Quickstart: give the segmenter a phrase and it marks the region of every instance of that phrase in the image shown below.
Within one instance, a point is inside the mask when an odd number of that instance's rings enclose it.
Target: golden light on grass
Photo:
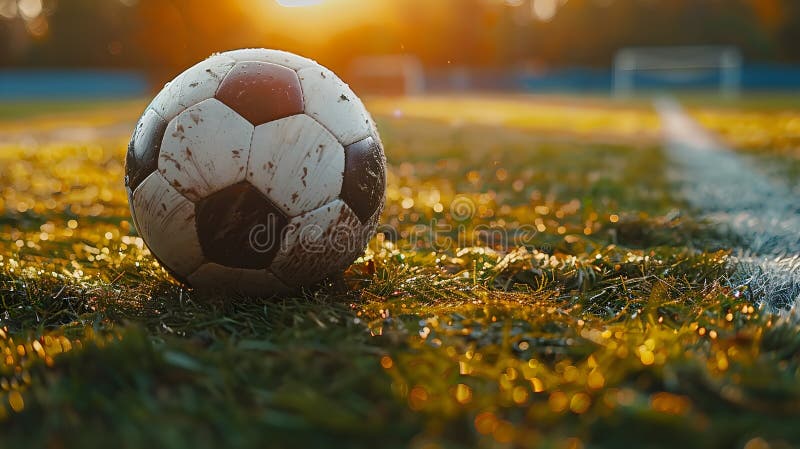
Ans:
[[[0,400],[8,403],[14,412],[20,412],[26,407],[22,394],[32,384],[31,368],[37,366],[42,360],[47,367],[53,365],[53,356],[72,349],[72,345],[67,337],[60,335],[53,336],[47,335],[37,338],[18,339],[22,343],[15,343],[14,339],[9,336],[9,329],[3,326],[0,330],[0,351],[4,356],[5,366],[0,367]],[[0,413],[1,420],[5,412]]]
[[[574,365],[569,365],[564,368],[563,377],[566,382],[574,382],[578,379],[579,375],[579,371]]]
[[[444,143],[422,141],[427,160],[412,162],[411,139],[393,147],[397,164],[390,166],[387,208],[382,221],[397,228],[401,236],[393,242],[381,234],[370,248],[371,276],[359,262],[351,268],[361,299],[347,297],[361,327],[366,322],[381,352],[367,355],[374,382],[390,381],[392,398],[383,398],[424,423],[431,417],[473,417],[477,433],[524,448],[527,432],[538,433],[543,442],[563,442],[571,428],[553,437],[552,429],[596,418],[595,411],[627,407],[630,417],[655,412],[692,417],[689,398],[641,390],[635,381],[643,373],[661,383],[664,379],[660,365],[690,363],[704,376],[722,384],[756,382],[747,369],[778,370],[759,342],[768,333],[753,305],[734,302],[719,306],[707,292],[730,294],[705,282],[679,284],[680,291],[701,292],[699,309],[676,300],[651,308],[651,283],[682,282],[682,273],[672,276],[674,267],[687,262],[711,271],[726,264],[724,255],[698,259],[679,254],[602,243],[621,216],[650,227],[646,217],[606,196],[607,203],[589,202],[575,192],[552,194],[549,185],[563,186],[563,175],[537,159],[501,165],[464,163],[451,148],[454,139],[473,145],[466,128],[445,127]],[[0,269],[15,288],[46,279],[98,295],[81,313],[92,317],[92,306],[102,310],[103,288],[111,290],[114,308],[138,301],[122,294],[138,283],[174,286],[132,230],[122,178],[125,137],[88,148],[63,142],[36,145],[0,144],[0,162],[10,167],[0,209],[16,221],[0,230]],[[525,128],[538,138],[558,131],[557,120],[577,139],[637,138],[625,125],[604,126],[616,119],[602,110],[570,112],[567,108],[494,102],[495,118],[480,117],[477,99],[446,107],[436,98],[430,111],[419,103],[406,112],[447,122],[448,114],[486,125],[499,116],[501,125]],[[403,233],[433,217],[450,224],[450,206],[455,198],[466,198],[476,205],[474,223],[531,224],[541,233],[532,247],[498,249],[481,242],[445,251],[406,249]],[[58,354],[95,341],[90,334],[71,340],[57,332],[29,338],[0,329],[0,396],[1,410],[12,410],[9,392],[18,391],[28,402],[26,410],[38,409],[35,401],[47,393],[26,394],[27,388],[39,388],[42,371],[59,363]],[[500,132],[485,143],[489,151],[477,154],[491,162],[502,145]],[[567,145],[524,141],[535,151],[563,152]],[[641,159],[640,152],[614,147],[615,156]],[[569,159],[565,172],[577,173],[578,158]],[[432,161],[437,144],[446,150],[440,161]],[[129,277],[126,284],[116,284],[119,272]],[[47,290],[47,299],[57,296],[58,288]],[[27,226],[29,217],[46,217]],[[592,230],[592,238],[584,238],[586,228]],[[647,135],[648,117],[641,119]],[[580,448],[580,439],[568,443]]]
[[[591,398],[587,393],[579,392],[574,394],[570,401],[570,409],[573,413],[580,414],[586,413],[591,405]]]
[[[717,358],[717,367],[720,371],[724,371],[728,369],[729,365],[728,359],[727,358],[724,353],[718,353]]]
[[[565,440],[563,445],[561,446],[565,449],[583,449],[584,445],[582,441],[578,438],[574,437],[570,437]]]
[[[529,395],[529,389],[522,386],[515,386],[512,391],[512,399],[515,404],[520,405],[527,403]]]
[[[652,409],[658,412],[669,414],[678,415],[686,413],[692,405],[689,399],[684,396],[672,394],[667,392],[654,393],[650,398],[650,404]]]
[[[770,449],[771,447],[767,441],[760,437],[756,437],[746,441],[748,442],[744,445],[744,449]]]
[[[652,365],[655,361],[655,356],[653,352],[649,349],[644,346],[640,346],[639,351],[639,356],[642,364],[646,366]]]
[[[465,384],[461,383],[456,385],[454,391],[454,395],[457,402],[461,404],[467,404],[471,401],[472,397],[472,389]]]
[[[11,391],[8,396],[8,402],[12,409],[16,412],[20,412],[24,409],[25,405],[23,397],[19,391]]]
[[[497,426],[497,419],[494,414],[489,412],[485,412],[477,415],[474,421],[474,425],[477,431],[481,434],[486,435],[490,434],[494,431]]]
[[[411,389],[408,395],[408,402],[409,406],[412,410],[417,411],[421,410],[425,405],[429,398],[429,394],[426,388],[422,386],[418,385]]]
[[[551,410],[555,413],[560,413],[566,410],[570,402],[569,398],[564,392],[560,391],[555,391],[550,394],[548,401],[548,404]]]
[[[470,97],[429,97],[423,98],[377,98],[370,102],[370,109],[375,114],[392,115],[395,110],[402,109],[404,116],[409,118],[430,119],[442,122],[479,125],[534,130],[545,133],[542,135],[556,137],[570,132],[573,138],[588,137],[605,140],[610,136],[623,141],[635,139],[641,142],[659,142],[659,118],[649,108],[634,107],[616,108],[614,114],[609,114],[607,109],[586,106],[576,111],[574,106],[554,101],[521,101],[513,99]]]
[[[498,420],[494,429],[492,435],[497,442],[502,443],[509,443],[514,440],[515,433],[515,429],[513,425],[509,422],[505,420]]]
[[[795,158],[800,157],[800,113],[794,110],[770,111],[718,110],[708,108],[695,108],[692,115],[703,125],[722,137],[726,144],[741,150],[754,152],[766,150],[770,152],[782,154]]]
[[[605,379],[603,375],[599,371],[593,370],[587,377],[587,386],[592,389],[600,389],[604,387],[605,383]]]

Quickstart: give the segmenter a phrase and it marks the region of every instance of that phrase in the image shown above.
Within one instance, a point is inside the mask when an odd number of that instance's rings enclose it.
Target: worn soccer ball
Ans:
[[[361,101],[345,83],[331,71],[309,59],[279,50],[245,49],[214,55],[183,72],[164,87],[140,117],[126,155],[125,181],[135,227],[157,260],[181,282],[198,288],[231,291],[251,295],[268,295],[317,283],[349,266],[364,250],[375,230],[384,203],[386,179],[384,151],[374,123]]]

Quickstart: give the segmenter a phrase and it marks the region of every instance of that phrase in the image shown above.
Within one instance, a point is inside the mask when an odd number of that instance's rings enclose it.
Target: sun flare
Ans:
[[[392,19],[389,6],[382,0],[376,0],[365,2],[358,0],[258,0],[259,16],[267,20],[256,21],[271,32],[291,35],[296,40],[302,42],[318,42],[323,41],[342,31],[362,24],[377,23],[386,23]],[[241,0],[247,5],[253,5],[253,0]]]
[[[325,0],[277,0],[278,4],[285,7],[300,7],[313,6],[321,4]]]

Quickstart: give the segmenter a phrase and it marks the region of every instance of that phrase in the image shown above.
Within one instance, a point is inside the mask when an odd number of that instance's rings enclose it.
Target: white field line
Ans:
[[[756,172],[746,161],[720,143],[713,135],[685,113],[679,104],[671,99],[663,98],[656,101],[655,105],[662,121],[662,130],[666,150],[675,167],[674,178],[680,183],[682,194],[692,206],[703,212],[702,217],[742,242],[734,251],[735,276],[732,280],[736,287],[746,285],[753,299],[777,311],[790,307],[795,314],[800,314],[800,203],[789,187]]]

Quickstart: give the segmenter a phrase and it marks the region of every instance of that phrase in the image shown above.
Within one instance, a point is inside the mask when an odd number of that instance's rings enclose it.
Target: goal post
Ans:
[[[714,77],[721,95],[725,97],[737,97],[741,90],[742,57],[738,48],[729,46],[684,46],[680,47],[635,47],[620,49],[615,56],[613,66],[613,94],[619,98],[631,97],[637,88],[637,82],[646,82],[651,86],[662,88],[692,88],[708,81],[709,77]]]

